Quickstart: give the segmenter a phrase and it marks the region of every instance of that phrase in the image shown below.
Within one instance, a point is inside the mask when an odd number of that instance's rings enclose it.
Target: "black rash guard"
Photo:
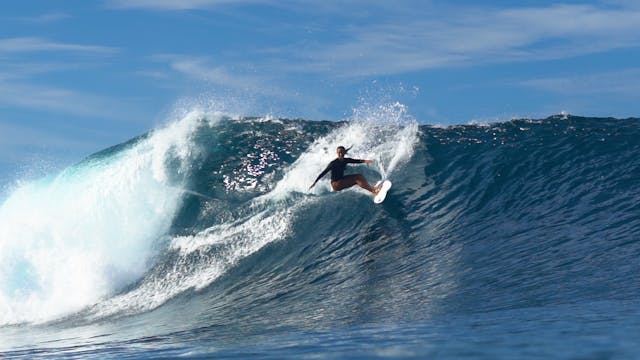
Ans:
[[[348,158],[344,158],[341,160],[340,158],[336,158],[336,159],[332,161],[322,173],[317,177],[316,182],[324,176],[325,176],[327,172],[331,171],[331,182],[339,180],[344,177],[344,171],[348,163],[364,163],[366,160]]]

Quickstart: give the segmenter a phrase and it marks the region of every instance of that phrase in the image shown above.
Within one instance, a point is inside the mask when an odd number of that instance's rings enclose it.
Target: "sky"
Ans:
[[[550,1],[523,1],[336,0],[69,0],[65,1],[25,0],[0,4],[0,185],[17,178],[33,176],[73,163],[92,153],[127,140],[169,121],[176,112],[198,106],[239,115],[334,120],[345,120],[361,105],[399,101],[422,124],[459,124],[508,120],[514,118],[542,118],[563,112],[585,116],[640,117],[640,1],[634,0]]]

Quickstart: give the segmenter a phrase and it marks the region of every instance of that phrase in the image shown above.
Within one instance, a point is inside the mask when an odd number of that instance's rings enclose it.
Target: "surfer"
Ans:
[[[339,146],[337,149],[337,158],[330,163],[324,171],[320,174],[309,188],[309,190],[314,187],[317,182],[331,170],[331,185],[334,191],[339,191],[357,185],[369,191],[375,195],[380,191],[379,188],[375,188],[368,183],[362,174],[356,174],[344,175],[344,171],[348,163],[364,163],[368,164],[372,163],[372,160],[368,160],[344,158],[348,151],[344,146]]]

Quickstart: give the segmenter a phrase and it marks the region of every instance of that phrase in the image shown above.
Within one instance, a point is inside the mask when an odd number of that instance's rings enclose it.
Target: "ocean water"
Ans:
[[[236,117],[193,110],[162,127],[91,156],[61,172],[42,179],[17,183],[0,205],[0,358],[240,358],[289,359],[311,358],[638,359],[640,353],[640,119],[587,118],[564,115],[537,120],[525,119],[496,123],[440,127],[417,124],[398,104],[342,122]],[[374,206],[371,196],[359,188],[333,193],[326,178],[310,192],[307,187],[334,157],[337,145],[353,146],[349,156],[374,159],[374,164],[351,166],[349,172],[361,172],[372,182],[384,177],[394,182],[385,202]]]

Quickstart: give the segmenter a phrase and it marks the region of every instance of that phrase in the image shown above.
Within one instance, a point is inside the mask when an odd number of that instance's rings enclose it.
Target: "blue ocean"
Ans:
[[[341,122],[237,116],[195,109],[147,133],[97,153],[57,173],[41,178],[16,182],[2,198],[0,208],[0,358],[121,359],[131,358],[264,359],[640,359],[640,120],[557,115],[544,119],[520,119],[495,123],[440,126],[419,124],[397,103]],[[383,204],[374,204],[371,195],[358,187],[335,193],[324,178],[311,191],[307,188],[334,157],[337,145],[351,146],[350,157],[375,160],[371,165],[350,165],[347,172],[362,173],[371,183],[386,177],[394,183]]]

